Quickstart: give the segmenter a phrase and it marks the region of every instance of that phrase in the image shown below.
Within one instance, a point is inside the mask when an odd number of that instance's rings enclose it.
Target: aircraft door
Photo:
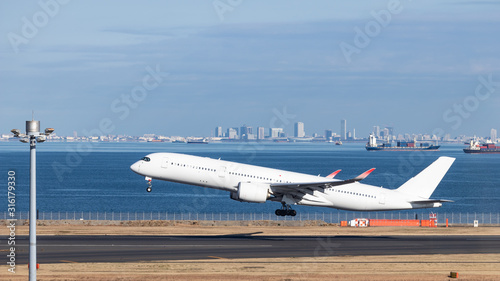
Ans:
[[[167,156],[166,158],[165,156],[162,160],[162,162],[161,167],[163,168],[167,168],[169,163]]]
[[[218,170],[218,174],[219,178],[225,178],[226,168],[225,166],[220,166]]]
[[[379,204],[384,205],[385,205],[385,193],[381,193],[380,195],[379,193]]]

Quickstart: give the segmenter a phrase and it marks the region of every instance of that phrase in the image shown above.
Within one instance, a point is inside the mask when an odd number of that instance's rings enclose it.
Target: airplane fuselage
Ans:
[[[291,190],[284,195],[273,191],[272,184],[289,184],[309,182],[324,183],[340,180],[294,172],[221,160],[176,153],[152,153],[130,166],[133,171],[148,178],[168,181],[217,189],[228,191],[235,195],[243,182],[252,185],[269,186],[269,196],[267,200],[303,205],[328,207],[347,210],[364,211],[393,210],[440,207],[442,203],[434,202],[415,202],[422,198],[402,193],[398,191],[356,182],[324,188],[313,188],[306,190]]]

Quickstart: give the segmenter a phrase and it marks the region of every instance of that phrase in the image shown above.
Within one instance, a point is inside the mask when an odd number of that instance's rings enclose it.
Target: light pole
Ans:
[[[15,137],[20,138],[20,141],[24,143],[30,142],[30,189],[29,232],[29,239],[30,243],[29,250],[29,281],[36,281],[37,260],[36,251],[36,219],[37,221],[36,212],[36,147],[36,143],[45,141],[47,136],[51,134],[54,130],[53,128],[47,128],[44,133],[40,133],[40,121],[30,120],[32,121],[26,121],[26,134],[21,134],[19,129],[15,129],[11,130]]]

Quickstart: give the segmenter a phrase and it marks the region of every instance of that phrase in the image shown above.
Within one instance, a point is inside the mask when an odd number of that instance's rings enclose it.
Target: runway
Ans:
[[[37,244],[38,258],[38,263],[85,262],[131,262],[161,260],[180,261],[185,260],[218,259],[265,258],[296,257],[350,256],[396,255],[457,254],[500,253],[500,236],[342,236],[261,236],[249,234],[239,235],[207,236],[84,236],[80,235],[64,236],[38,236]],[[16,259],[19,264],[28,263],[28,250],[29,240],[27,236],[17,236],[16,241]],[[7,245],[6,237],[1,236],[1,245]]]

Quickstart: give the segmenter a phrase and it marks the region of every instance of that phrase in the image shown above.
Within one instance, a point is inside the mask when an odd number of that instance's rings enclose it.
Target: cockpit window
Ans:
[[[140,160],[143,160],[147,162],[149,162],[151,159],[148,157],[144,157]]]

